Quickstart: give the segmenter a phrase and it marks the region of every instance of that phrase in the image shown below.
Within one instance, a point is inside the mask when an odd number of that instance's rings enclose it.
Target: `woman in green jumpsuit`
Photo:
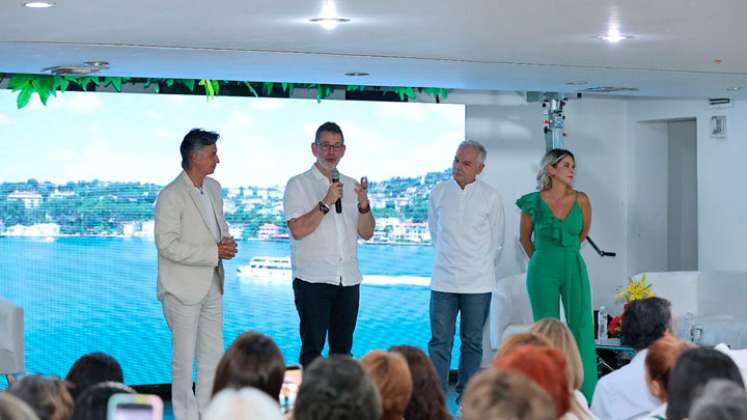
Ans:
[[[530,259],[527,274],[527,288],[535,321],[545,318],[559,318],[559,299],[562,299],[566,321],[577,343],[584,367],[584,380],[581,390],[590,402],[597,380],[596,362],[590,288],[586,266],[579,251],[581,242],[586,238],[591,222],[591,206],[586,194],[574,190],[572,184],[575,174],[575,158],[571,152],[563,149],[552,149],[545,154],[538,177],[538,191],[524,195],[516,203],[521,210],[520,241]]]

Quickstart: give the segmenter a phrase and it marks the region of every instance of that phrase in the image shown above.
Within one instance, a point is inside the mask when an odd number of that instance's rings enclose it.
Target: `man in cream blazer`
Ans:
[[[218,133],[193,129],[185,137],[180,146],[183,172],[159,193],[155,211],[155,239],[158,251],[158,298],[162,304],[164,314],[172,334],[172,403],[175,420],[197,420],[209,404],[215,370],[223,351],[223,313],[222,302],[224,275],[222,260],[232,259],[237,252],[236,242],[228,235],[228,227],[224,218],[221,188],[219,183],[206,175],[212,174],[219,162],[216,144]],[[197,361],[196,397],[192,391],[193,363],[196,355]]]

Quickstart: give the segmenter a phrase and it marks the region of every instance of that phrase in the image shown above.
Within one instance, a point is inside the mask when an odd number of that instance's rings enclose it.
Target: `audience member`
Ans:
[[[6,392],[0,392],[0,419],[5,420],[40,420],[34,412],[24,401]]]
[[[570,409],[569,413],[577,419],[593,419],[594,417],[589,409],[588,402],[584,394],[580,391],[584,378],[584,369],[576,342],[571,332],[563,322],[554,318],[545,318],[534,323],[530,329],[530,332],[538,334],[547,339],[553,347],[559,350],[565,355],[566,361],[566,373],[568,382],[571,388],[572,395]]]
[[[495,359],[498,359],[504,357],[509,354],[518,347],[526,345],[532,346],[543,347],[543,346],[552,347],[552,343],[546,338],[534,332],[526,332],[522,333],[516,333],[506,338],[501,345],[496,354]]]
[[[70,419],[73,409],[73,400],[69,391],[69,385],[63,380],[57,378],[47,377],[39,375],[28,375],[15,382],[8,388],[8,392],[22,400],[31,407],[38,417],[42,420],[66,420]]]
[[[213,396],[225,388],[240,389],[246,387],[251,387],[261,390],[277,401],[282,387],[285,368],[285,363],[281,352],[273,340],[269,337],[260,333],[249,331],[242,334],[237,337],[222,357],[216,369],[215,379],[213,385]]]
[[[716,379],[708,382],[702,395],[693,402],[689,417],[690,420],[738,420],[747,419],[747,396],[745,389],[733,382],[726,380]]]
[[[666,414],[667,420],[680,420],[688,417],[692,402],[705,385],[712,379],[722,379],[731,381],[744,388],[744,382],[738,367],[730,357],[712,348],[703,347],[687,350],[680,356],[671,372],[667,389],[668,399]]]
[[[681,354],[685,351],[695,347],[695,345],[689,342],[680,340],[672,336],[665,336],[656,341],[649,348],[645,359],[646,377],[648,387],[651,392],[662,404],[642,419],[649,419],[653,420],[663,418],[666,412],[667,390],[671,371]]]
[[[134,390],[126,385],[115,382],[102,382],[91,386],[80,394],[76,400],[72,418],[72,420],[102,420],[107,418],[107,406],[109,398],[113,395],[118,393],[135,394]]]
[[[239,389],[226,388],[214,395],[207,409],[203,420],[283,420],[277,400],[268,396],[266,392],[253,388],[247,387]]]
[[[380,397],[376,385],[361,364],[348,356],[338,355],[331,355],[328,359],[317,358],[304,371],[303,379],[293,411],[293,420],[379,420],[382,412]]]
[[[72,365],[65,379],[72,385],[71,393],[74,400],[86,389],[90,386],[102,382],[110,381],[124,383],[124,377],[122,369],[119,363],[111,356],[102,352],[92,352],[81,357]]]
[[[570,407],[571,392],[566,373],[566,365],[565,358],[560,351],[549,346],[540,347],[528,345],[518,347],[504,357],[496,358],[493,363],[495,367],[523,374],[535,382],[551,396],[555,404],[556,417],[560,418],[568,412]]]
[[[633,348],[637,352],[629,364],[599,379],[592,400],[591,407],[593,414],[603,419],[618,420],[634,418],[645,415],[659,406],[660,402],[648,389],[645,376],[645,361],[648,347],[661,337],[672,334],[671,303],[665,299],[657,297],[652,297],[644,299],[632,301],[623,314],[623,329],[622,344]]]
[[[401,420],[410,401],[413,386],[409,369],[405,357],[398,353],[379,350],[373,350],[364,355],[360,362],[367,370],[376,384],[381,398],[382,410],[381,420]]]
[[[413,392],[404,414],[404,420],[452,420],[446,405],[446,399],[435,369],[429,357],[420,349],[414,346],[402,345],[391,347],[389,350],[403,355],[407,362],[410,372],[412,383]]]
[[[556,412],[555,405],[551,397],[533,381],[529,379],[526,375],[499,369],[485,369],[473,376],[467,387],[462,401],[462,420],[556,420]]]

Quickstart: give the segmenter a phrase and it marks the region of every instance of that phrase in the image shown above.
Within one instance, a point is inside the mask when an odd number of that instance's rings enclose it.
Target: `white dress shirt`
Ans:
[[[215,213],[213,204],[209,194],[205,193],[203,189],[195,187],[200,197],[201,203],[206,215],[208,215],[207,225],[217,243],[221,241],[218,223]]]
[[[428,213],[429,226],[433,243],[435,248],[431,287],[435,291],[451,293],[484,293],[493,292],[496,288],[496,263],[503,245],[504,233],[504,217],[502,200],[497,191],[485,183],[478,180],[466,185],[463,190],[454,179],[438,183],[431,191]]]
[[[349,286],[359,284],[362,278],[358,265],[357,251],[358,227],[359,216],[357,195],[355,191],[355,179],[340,174],[340,180],[343,184],[342,213],[336,213],[334,204],[330,206],[330,211],[323,217],[319,226],[311,233],[299,240],[295,239],[291,236],[291,264],[294,277],[312,283],[322,283]],[[330,185],[329,179],[322,174],[314,164],[309,170],[293,177],[287,183],[284,196],[284,208],[286,220],[295,219],[318,207],[319,201],[323,199],[327,193]]]
[[[645,361],[647,350],[645,349],[636,354],[629,364],[600,378],[595,388],[591,408],[592,412],[602,420],[612,419],[617,420],[633,419],[647,414],[661,405],[660,401],[650,393],[645,377]]]

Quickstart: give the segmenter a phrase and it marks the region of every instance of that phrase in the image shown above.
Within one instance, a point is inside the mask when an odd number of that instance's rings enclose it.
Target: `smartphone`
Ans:
[[[286,368],[283,383],[280,394],[280,403],[283,413],[287,413],[291,411],[295,402],[302,379],[302,366],[295,364],[286,366]]]
[[[163,404],[160,398],[154,395],[132,394],[114,394],[109,398],[107,409],[107,420],[163,420]]]

